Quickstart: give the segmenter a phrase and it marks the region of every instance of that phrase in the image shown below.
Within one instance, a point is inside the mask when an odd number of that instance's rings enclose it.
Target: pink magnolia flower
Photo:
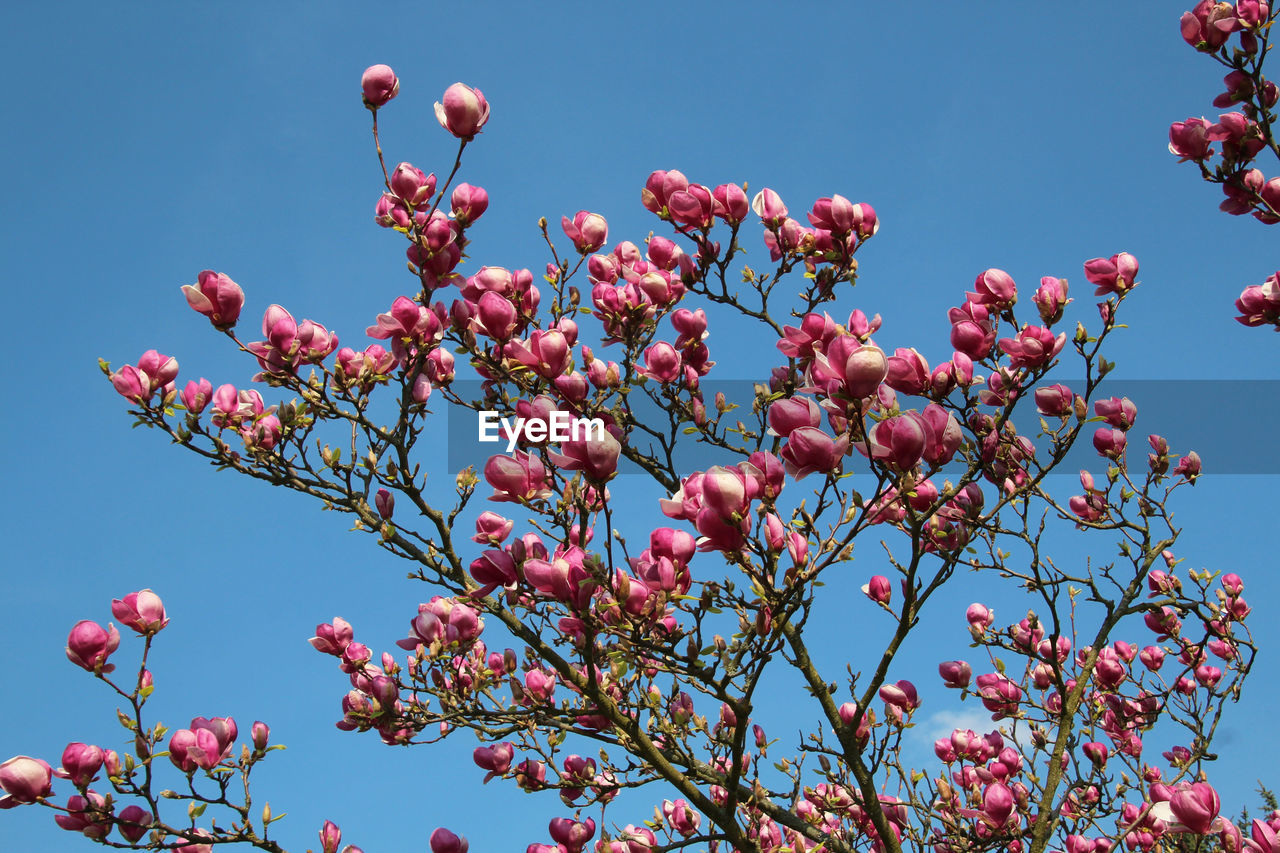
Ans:
[[[673,192],[667,198],[667,207],[671,217],[677,224],[705,230],[713,225],[715,204],[709,188],[696,184],[690,184],[684,189]]]
[[[244,303],[244,294],[242,289],[226,275],[209,270],[199,273],[197,285],[183,285],[182,289],[190,306],[195,310],[209,318],[215,329],[225,331],[235,326]]]
[[[370,337],[381,340],[390,339],[397,357],[403,357],[407,347],[423,347],[440,340],[444,330],[439,317],[430,309],[405,296],[395,298],[389,311],[376,316],[375,325],[368,327],[365,333]]]
[[[967,293],[968,302],[990,306],[998,311],[1006,310],[1018,301],[1016,284],[1008,273],[1003,270],[993,268],[980,273],[975,280],[975,291]]]
[[[572,354],[571,348],[564,333],[560,329],[547,330],[534,330],[527,341],[513,341],[507,350],[515,359],[545,379],[552,381],[557,377],[565,373],[569,366]]]
[[[730,225],[737,224],[745,219],[750,208],[745,192],[741,186],[734,184],[725,184],[716,187],[712,193],[715,215],[721,218]]]
[[[668,826],[683,837],[687,838],[697,834],[701,824],[701,815],[694,811],[684,799],[678,799],[674,801],[664,800],[662,807],[662,812]]]
[[[1048,417],[1069,417],[1074,411],[1075,394],[1067,385],[1056,384],[1039,388],[1033,393],[1039,414]]]
[[[1066,340],[1066,333],[1060,333],[1056,337],[1046,328],[1027,325],[1021,329],[1016,339],[1000,339],[999,348],[1008,355],[1010,365],[1015,368],[1037,369],[1045,366],[1061,352]]]
[[[315,649],[323,653],[340,656],[353,639],[353,628],[347,621],[339,617],[335,617],[331,624],[319,624],[316,628],[316,636],[308,641]]]
[[[1240,314],[1236,320],[1247,326],[1276,325],[1280,329],[1280,271],[1270,276],[1264,284],[1247,286],[1236,301],[1236,307]]]
[[[994,623],[994,613],[987,607],[980,603],[973,603],[967,608],[965,616],[971,631],[975,636],[980,636]]]
[[[849,438],[845,436],[835,439],[816,426],[803,426],[792,429],[780,454],[787,472],[794,480],[799,480],[811,473],[828,473],[836,471],[840,468],[842,459],[849,447]]]
[[[750,503],[758,491],[758,485],[746,475],[740,467],[713,466],[704,473],[700,481],[701,495],[701,506],[714,512],[724,518],[747,515]]]
[[[1065,306],[1072,301],[1067,295],[1068,287],[1066,280],[1053,277],[1042,277],[1040,286],[1033,295],[1033,299],[1042,320],[1047,325],[1052,325],[1061,320]]]
[[[616,472],[621,451],[621,444],[606,429],[600,437],[589,437],[585,435],[562,442],[559,451],[550,451],[547,455],[553,464],[564,470],[580,470],[591,480],[597,483],[603,483],[613,477]]]
[[[110,380],[118,393],[135,402],[146,402],[158,391],[166,388],[176,379],[179,369],[177,360],[159,353],[155,350],[148,350],[140,358],[136,366],[126,365],[110,375]]]
[[[397,364],[395,355],[379,344],[372,344],[360,352],[348,347],[344,347],[337,351],[335,358],[337,369],[334,376],[334,388],[339,389],[349,386],[353,386],[366,393],[386,380]]]
[[[1212,156],[1211,143],[1208,134],[1210,124],[1203,118],[1192,117],[1180,122],[1171,123],[1169,133],[1169,151],[1180,158],[1180,162],[1191,160],[1200,161]]]
[[[675,193],[686,190],[689,186],[689,182],[685,175],[677,170],[659,170],[651,173],[641,194],[642,203],[645,208],[658,215],[663,215],[667,208],[669,197]]]
[[[441,101],[435,104],[435,114],[441,126],[460,139],[469,141],[477,134],[488,120],[490,111],[489,106],[481,91],[458,82],[447,88]]]
[[[879,691],[880,698],[888,705],[899,710],[906,712],[912,711],[919,707],[920,703],[916,689],[910,681],[900,680],[894,684],[882,686]]]
[[[1189,482],[1194,483],[1201,472],[1202,465],[1201,460],[1197,452],[1191,451],[1180,459],[1173,472],[1175,476],[1181,476],[1186,478]]]
[[[1180,21],[1181,34],[1187,43],[1198,50],[1209,52],[1214,52],[1225,44],[1231,34],[1241,28],[1232,3],[1201,0],[1192,11],[1184,13]]]
[[[1095,432],[1093,438],[1093,444],[1099,455],[1118,461],[1124,454],[1128,438],[1123,430],[1106,427],[1100,427]]]
[[[1266,24],[1270,16],[1270,4],[1265,0],[1238,0],[1235,7],[1235,12],[1242,26],[1249,28],[1256,28]]]
[[[436,190],[437,180],[434,174],[429,175],[407,162],[401,162],[391,174],[390,183],[391,191],[410,208],[419,209],[430,206]]]
[[[1213,105],[1218,108],[1226,108],[1232,106],[1248,99],[1254,94],[1255,88],[1252,78],[1246,73],[1235,69],[1224,77],[1225,92],[1217,96],[1213,101]]]
[[[108,835],[112,826],[110,811],[107,807],[105,797],[91,790],[82,795],[73,795],[67,800],[67,813],[55,815],[55,822],[62,828],[69,831],[80,832],[89,838],[102,839]]]
[[[514,755],[514,745],[509,742],[503,742],[492,746],[478,747],[473,752],[473,761],[480,768],[489,771],[483,781],[487,782],[492,778],[505,775],[511,768]]]
[[[1164,650],[1157,646],[1146,646],[1140,651],[1138,656],[1140,660],[1146,668],[1152,671],[1158,671],[1163,664],[1166,656]]]
[[[326,820],[319,832],[322,853],[337,853],[341,841],[342,835],[340,828],[330,820]]]
[[[136,842],[146,835],[152,823],[151,814],[140,806],[135,804],[127,806],[118,813],[115,825],[120,833],[127,841]]]
[[[463,227],[477,220],[487,210],[489,199],[487,191],[480,187],[475,187],[466,183],[461,183],[451,193],[451,207],[455,220]]]
[[[383,106],[397,95],[399,91],[399,81],[393,70],[388,65],[376,64],[368,68],[363,72],[361,83],[364,102],[369,109],[376,109]]]
[[[918,416],[925,429],[926,437],[923,452],[923,459],[931,465],[944,465],[951,460],[959,449],[964,439],[960,425],[954,415],[936,403],[930,403]]]
[[[960,353],[973,360],[981,360],[989,355],[996,340],[995,325],[987,308],[982,304],[967,302],[962,306],[950,309],[948,315],[952,327],[950,339],[953,347]]]
[[[77,788],[84,788],[94,780],[104,761],[105,753],[100,747],[78,742],[67,744],[62,755],[61,765],[53,774],[59,777],[71,780]]]
[[[1129,430],[1136,421],[1137,409],[1135,404],[1128,398],[1117,398],[1113,397],[1094,401],[1095,414],[1102,418],[1111,426],[1120,430]]]
[[[1256,818],[1251,825],[1251,838],[1244,842],[1250,853],[1280,853],[1280,833],[1267,822]]]
[[[1227,197],[1220,205],[1220,210],[1231,215],[1239,216],[1253,213],[1264,221],[1271,222],[1270,218],[1266,218],[1266,213],[1256,207],[1260,199],[1274,209],[1277,200],[1275,192],[1280,186],[1273,186],[1274,178],[1270,183],[1258,169],[1248,169],[1230,176],[1222,185],[1223,193]],[[1216,125],[1210,130],[1220,127]]]
[[[608,240],[608,227],[605,218],[598,214],[582,210],[576,213],[571,221],[567,216],[562,217],[562,229],[580,254],[588,255],[599,250]]]
[[[444,827],[439,827],[432,832],[429,841],[431,853],[466,853],[469,849],[469,844],[465,837],[460,837]]]
[[[958,689],[965,688],[969,685],[972,674],[971,666],[966,661],[949,661],[939,664],[939,673],[946,687]]]
[[[978,817],[991,828],[1001,828],[1007,824],[1013,812],[1016,803],[1012,790],[1005,784],[997,781],[988,785],[983,794],[983,807]]]
[[[788,209],[778,194],[771,189],[766,188],[759,191],[752,201],[752,209],[764,222],[766,226],[778,227],[788,215]]]
[[[486,594],[498,587],[513,589],[518,579],[516,571],[515,562],[510,553],[500,550],[492,549],[486,551],[468,566],[472,577],[483,586],[481,594]]]
[[[985,708],[993,712],[992,719],[997,720],[1010,716],[1015,716],[1018,712],[1018,707],[1023,695],[1018,685],[999,673],[990,673],[976,677],[976,692]]]
[[[385,488],[379,488],[375,495],[375,507],[380,517],[384,520],[390,520],[394,515],[395,495]]]
[[[683,374],[682,368],[683,364],[679,352],[670,344],[666,342],[657,342],[644,350],[644,364],[635,369],[642,375],[648,376],[663,384],[675,383]]]
[[[1225,161],[1246,164],[1254,158],[1266,145],[1266,140],[1258,124],[1241,113],[1227,113],[1219,116],[1219,121],[1208,128],[1207,135],[1209,140],[1223,142],[1222,155]]]
[[[261,751],[265,750],[268,745],[270,730],[268,725],[260,721],[255,721],[251,727],[251,739],[256,750]]]
[[[476,533],[472,540],[483,544],[500,545],[509,536],[514,527],[514,521],[506,518],[494,512],[485,510],[476,518]]]
[[[429,380],[436,385],[446,385],[452,381],[455,375],[455,360],[453,354],[448,349],[436,348],[429,353],[426,367]]]
[[[522,502],[545,499],[551,495],[545,468],[540,460],[524,451],[517,451],[511,456],[501,454],[490,457],[484,468],[484,478],[496,490],[489,500],[497,501]]]
[[[420,604],[415,618],[411,620],[409,637],[396,642],[402,648],[412,651],[424,645],[433,651],[443,648],[469,647],[484,631],[484,622],[476,610],[454,598],[435,596],[429,602]],[[504,565],[504,578],[511,576],[515,564],[508,566]]]
[[[139,634],[144,636],[156,634],[168,624],[163,604],[159,596],[149,589],[127,594],[123,599],[113,599],[112,604],[112,612],[116,619]]]
[[[518,317],[517,309],[507,297],[495,291],[486,291],[481,296],[476,307],[474,326],[478,332],[498,341],[507,341],[517,326]]]
[[[111,673],[114,669],[114,665],[105,663],[118,646],[120,641],[120,634],[114,625],[108,625],[107,630],[91,620],[82,620],[73,627],[68,637],[66,652],[68,660],[90,672]]]
[[[705,508],[699,511],[694,522],[699,534],[698,549],[702,551],[716,550],[724,552],[733,552],[742,548],[746,540],[746,535],[750,529],[750,520],[744,515],[737,522],[731,517],[725,516],[710,508]]]
[[[767,417],[770,431],[775,435],[786,437],[800,427],[819,427],[823,412],[811,398],[798,396],[775,401],[769,408]]]
[[[170,761],[180,770],[185,773],[192,773],[199,769],[210,770],[220,762],[220,745],[216,734],[208,729],[200,729],[179,729],[172,734],[168,746]]]
[[[892,593],[892,588],[888,578],[880,575],[877,575],[872,577],[868,583],[862,587],[862,591],[868,598],[877,603],[883,605],[888,605],[891,599]]]
[[[551,820],[549,826],[550,835],[559,846],[553,849],[560,853],[581,853],[596,831],[596,824],[593,818],[588,817],[582,821],[558,817]]]
[[[198,415],[205,409],[212,398],[213,390],[211,383],[203,377],[198,381],[189,381],[180,395],[184,407],[193,415]]]
[[[888,370],[884,382],[896,391],[907,394],[920,395],[927,393],[931,386],[931,372],[927,360],[914,348],[899,348],[887,360]]]
[[[873,394],[888,375],[888,361],[881,349],[872,345],[860,346],[849,354],[842,365],[831,365],[842,374],[844,389],[848,396],[855,399],[862,399]]]
[[[1128,253],[1120,253],[1109,258],[1095,258],[1085,262],[1084,270],[1087,280],[1096,286],[1095,295],[1103,295],[1112,293],[1123,294],[1134,287],[1139,267],[1137,259]]]
[[[238,735],[238,728],[232,717],[214,718],[195,717],[190,724],[190,729],[197,732],[208,732],[213,735],[216,745],[217,757],[212,759],[213,763],[230,757],[232,746]]]
[[[1223,822],[1218,818],[1220,810],[1220,801],[1216,790],[1206,782],[1181,783],[1167,801],[1156,803],[1151,810],[1152,816],[1172,825],[1170,829],[1187,831],[1201,835],[1207,835],[1219,828]]]
[[[777,349],[785,356],[802,360],[812,359],[816,353],[825,349],[825,345],[837,336],[838,330],[835,321],[826,313],[820,315],[809,312],[802,320],[800,327],[784,326],[782,339],[777,342]]]
[[[0,808],[10,808],[22,804],[30,804],[41,798],[52,794],[52,769],[48,763],[42,760],[20,755],[9,759],[0,764],[0,787],[7,795],[0,799]]]
[[[872,429],[867,449],[871,458],[891,464],[903,472],[912,469],[922,458],[928,436],[926,423],[919,413],[913,411],[883,420]]]

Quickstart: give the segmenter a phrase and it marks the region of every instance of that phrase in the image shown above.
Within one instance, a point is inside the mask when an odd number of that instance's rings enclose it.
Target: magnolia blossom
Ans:
[[[455,83],[445,91],[442,101],[435,104],[435,115],[441,126],[460,139],[471,140],[489,119],[489,106],[481,91],[461,83]]]
[[[364,103],[371,109],[376,109],[383,106],[397,95],[399,91],[399,81],[393,70],[388,65],[376,64],[366,69],[363,73],[361,81]]]

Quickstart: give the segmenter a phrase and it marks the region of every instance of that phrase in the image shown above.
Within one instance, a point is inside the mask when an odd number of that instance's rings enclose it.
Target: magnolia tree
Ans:
[[[1195,117],[1171,124],[1169,150],[1184,162],[1195,162],[1205,180],[1221,186],[1226,197],[1219,208],[1230,215],[1252,215],[1263,224],[1280,224],[1280,175],[1268,179],[1257,163],[1259,157],[1270,152],[1273,169],[1280,164],[1280,140],[1276,136],[1276,107],[1280,89],[1262,73],[1269,46],[1269,32],[1278,12],[1262,0],[1240,0],[1235,4],[1205,0],[1181,17],[1181,33],[1186,42],[1229,70],[1224,79],[1225,90],[1212,101],[1214,108],[1238,108],[1220,116],[1217,124]],[[1249,326],[1273,325],[1280,332],[1280,271],[1261,284],[1247,287],[1236,301],[1239,322]]]
[[[561,221],[565,241],[541,223],[550,259],[540,273],[464,262],[469,239],[489,204],[485,189],[458,181],[463,154],[485,125],[490,109],[481,91],[455,83],[434,110],[459,150],[443,181],[406,162],[389,167],[378,142],[378,118],[400,88],[392,69],[374,65],[362,78],[384,184],[375,220],[407,243],[409,287],[371,309],[366,341],[347,347],[325,326],[269,305],[257,341],[237,332],[245,295],[228,275],[207,271],[184,289],[188,303],[255,364],[256,388],[180,377],[176,359],[151,351],[108,375],[136,418],[219,467],[308,495],[351,520],[427,586],[401,640],[336,618],[319,625],[310,643],[342,673],[342,730],[373,731],[387,744],[412,745],[474,735],[475,777],[541,796],[553,814],[546,837],[511,841],[533,853],[703,851],[1109,851],[1118,845],[1150,851],[1171,838],[1216,838],[1230,849],[1276,853],[1275,820],[1255,822],[1249,839],[1225,819],[1203,766],[1224,705],[1237,696],[1254,656],[1241,577],[1180,568],[1172,496],[1201,473],[1196,453],[1175,454],[1160,435],[1136,437],[1134,403],[1107,395],[1105,347],[1137,285],[1138,261],[1124,252],[1083,263],[1097,306],[1068,321],[1068,282],[1047,276],[1024,298],[1009,273],[986,269],[950,310],[951,338],[887,353],[875,343],[882,318],[823,309],[851,298],[859,250],[880,226],[873,207],[832,194],[796,217],[774,189],[698,185],[676,170],[652,173],[640,193],[659,233],[611,244],[605,217],[585,210]],[[202,851],[234,842],[276,852],[271,811],[254,806],[249,777],[274,747],[266,724],[198,717],[179,729],[143,718],[154,684],[147,653],[168,622],[159,596],[147,589],[112,602],[114,620],[142,637],[141,653],[123,667],[118,628],[82,621],[70,631],[67,657],[120,695],[128,749],[70,743],[58,763],[20,755],[0,766],[1,806],[41,805],[65,828],[114,847]],[[504,415],[512,450],[450,474],[454,488],[427,490],[442,475],[425,435],[448,409]],[[710,392],[709,308],[775,343],[772,367],[741,402]],[[884,645],[863,638],[845,661],[812,627],[827,578],[848,572],[855,547],[881,568],[845,608],[882,621]],[[980,706],[991,724],[941,737],[928,760],[910,761],[905,738],[922,705],[916,685],[935,678],[952,690],[950,707]],[[1026,607],[998,617],[987,600],[956,611],[939,603],[960,573],[973,590],[1020,589]],[[667,524],[628,532],[618,510],[622,490],[643,494],[648,482]],[[803,686],[790,701],[784,731],[763,717],[763,695],[783,670]],[[926,619],[946,657],[920,672],[902,649]],[[1047,551],[1056,527],[1084,531],[1098,558],[1057,560]],[[1091,444],[1094,462],[1064,494],[1048,487],[1076,443]],[[430,835],[433,853],[467,850],[457,825]],[[745,267],[737,256],[761,242],[769,260]],[[319,849],[338,851],[342,833],[326,822]],[[588,428],[560,436],[565,419]],[[932,365],[920,350],[949,353]]]

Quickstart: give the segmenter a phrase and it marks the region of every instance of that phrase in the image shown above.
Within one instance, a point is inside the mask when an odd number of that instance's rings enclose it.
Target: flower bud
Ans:
[[[451,196],[451,207],[456,221],[464,227],[479,218],[487,210],[489,199],[487,191],[480,187],[474,187],[466,183],[462,183],[455,188]]]
[[[384,520],[390,520],[393,515],[395,504],[395,496],[388,490],[384,488],[379,488],[375,496],[375,503],[376,509],[380,517]]]
[[[960,689],[965,688],[969,685],[972,673],[972,669],[967,662],[958,660],[939,663],[939,673],[943,680],[946,687]]]
[[[319,833],[322,853],[337,853],[341,840],[342,834],[340,828],[330,820],[325,820],[322,828]]]
[[[68,636],[66,651],[67,656],[72,662],[90,672],[98,671],[108,673],[114,670],[114,666],[106,663],[107,659],[118,647],[121,637],[113,624],[106,629],[91,620],[82,620],[75,625]]]
[[[62,755],[62,766],[54,773],[61,778],[70,779],[77,788],[83,788],[90,784],[103,764],[104,754],[100,747],[77,742],[68,744]]]
[[[440,827],[433,831],[429,840],[431,853],[467,853],[469,845],[465,838],[456,835],[444,827]]]
[[[863,593],[873,601],[882,605],[888,605],[891,599],[892,591],[889,579],[883,576],[877,575],[872,577],[868,583],[862,587]]]
[[[39,798],[49,796],[52,792],[52,769],[46,761],[25,756],[16,756],[0,764],[0,787],[8,796],[0,799],[0,808],[6,808],[14,805],[34,803]]]
[[[362,75],[361,83],[364,103],[369,109],[374,110],[384,105],[396,96],[399,91],[399,81],[392,69],[388,65],[378,64],[367,68]]]
[[[459,139],[471,141],[489,119],[489,105],[480,90],[469,87],[459,82],[452,85],[445,91],[442,101],[435,104],[435,113],[439,124]]]

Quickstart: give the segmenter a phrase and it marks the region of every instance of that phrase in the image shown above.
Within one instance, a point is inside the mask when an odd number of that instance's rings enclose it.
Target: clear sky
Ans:
[[[1212,112],[1221,75],[1179,39],[1177,1],[1111,4],[508,4],[100,4],[9,4],[0,49],[5,80],[0,273],[11,378],[3,435],[8,449],[1,523],[6,655],[0,656],[0,759],[20,752],[56,761],[68,740],[119,745],[111,695],[64,659],[65,634],[77,619],[109,620],[109,599],[149,585],[163,595],[174,621],[158,641],[154,711],[174,728],[197,715],[266,720],[288,749],[262,766],[257,794],[288,815],[278,834],[291,849],[303,850],[327,816],[367,851],[426,850],[426,833],[442,822],[471,837],[473,852],[512,850],[542,839],[558,804],[479,784],[469,740],[403,751],[335,730],[344,679],[305,643],[316,623],[342,614],[374,648],[388,648],[428,591],[404,580],[404,568],[303,498],[215,472],[130,422],[95,361],[132,362],[149,347],[179,357],[184,376],[242,383],[250,371],[185,303],[178,289],[206,267],[227,272],[247,289],[246,329],[272,301],[329,326],[354,345],[374,315],[409,288],[400,240],[371,221],[380,181],[358,88],[362,69],[383,61],[400,73],[402,94],[384,113],[387,158],[447,173],[455,144],[436,124],[430,105],[457,79],[484,90],[493,117],[467,158],[461,178],[490,190],[491,208],[475,231],[471,262],[541,269],[535,221],[587,208],[608,216],[612,239],[642,240],[658,223],[638,204],[649,171],[676,168],[707,186],[732,181],[779,190],[796,214],[832,192],[875,205],[884,226],[861,256],[861,283],[831,311],[842,318],[855,306],[886,318],[881,344],[919,347],[933,362],[948,357],[946,312],[983,268],[1004,267],[1027,289],[1044,274],[1069,277],[1078,306],[1090,306],[1081,261],[1126,250],[1140,258],[1142,283],[1110,355],[1123,378],[1166,380],[1167,407],[1212,427],[1204,467],[1254,454],[1238,437],[1258,434],[1257,408],[1248,398],[1208,404],[1201,381],[1277,379],[1277,336],[1235,324],[1231,304],[1240,289],[1275,270],[1275,230],[1217,213],[1218,193],[1165,151],[1169,122]],[[1274,442],[1255,456],[1270,475],[1207,477],[1177,500],[1188,564],[1241,573],[1264,657],[1220,732],[1215,780],[1233,812],[1280,755],[1267,731],[1280,698],[1273,504],[1279,469]],[[88,842],[56,829],[46,809],[0,813],[0,850],[81,851]],[[766,346],[729,328],[714,329],[708,342],[725,378],[756,379]],[[932,661],[964,651],[954,612],[926,621],[915,681],[932,682]],[[825,627],[833,645],[857,646],[833,604]],[[873,567],[855,565],[850,596]],[[117,656],[130,662],[139,645],[127,638]],[[1140,413],[1140,434],[1163,428]]]

